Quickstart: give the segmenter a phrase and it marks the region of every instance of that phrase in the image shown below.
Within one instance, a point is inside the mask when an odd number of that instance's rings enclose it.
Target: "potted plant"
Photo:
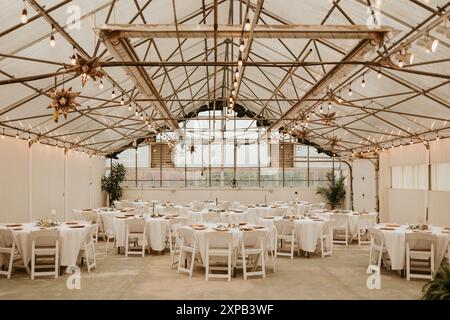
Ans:
[[[433,280],[429,281],[422,289],[423,297],[422,295],[422,300],[450,300],[450,267],[447,265],[445,265],[437,272]]]
[[[127,170],[123,164],[119,163],[113,163],[109,175],[102,177],[101,182],[101,189],[107,193],[108,198],[107,205],[110,206],[114,201],[118,200],[122,197],[123,191],[121,184],[125,179]]]
[[[318,194],[325,198],[327,202],[330,206],[332,210],[340,206],[345,197],[346,193],[344,181],[345,181],[346,177],[342,176],[338,178],[333,171],[326,174],[327,180],[327,186],[323,187],[319,187],[315,193]]]

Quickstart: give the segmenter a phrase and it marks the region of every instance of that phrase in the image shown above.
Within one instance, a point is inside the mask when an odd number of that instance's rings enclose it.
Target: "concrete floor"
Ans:
[[[229,283],[224,280],[205,281],[203,269],[197,269],[193,277],[189,278],[186,274],[177,274],[176,269],[169,269],[170,259],[169,254],[140,257],[127,257],[110,252],[107,257],[104,253],[104,243],[97,243],[98,269],[88,274],[86,268],[82,268],[81,290],[67,290],[66,285],[67,274],[57,279],[41,278],[30,280],[24,271],[16,270],[11,280],[0,277],[0,299],[176,299],[344,299],[419,299],[424,281],[416,280],[408,282],[393,271],[382,271],[381,290],[370,290],[366,288],[368,251],[368,246],[360,248],[355,244],[348,247],[335,245],[333,256],[322,259],[317,255],[306,257],[296,257],[292,260],[287,257],[278,257],[276,274],[268,270],[266,278],[254,278],[243,280],[241,272]]]

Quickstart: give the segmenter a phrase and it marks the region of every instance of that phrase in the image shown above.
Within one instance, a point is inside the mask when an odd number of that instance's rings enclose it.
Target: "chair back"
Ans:
[[[145,220],[142,218],[135,217],[135,218],[125,220],[128,232],[131,233],[143,233],[145,229]]]
[[[181,228],[176,229],[176,231],[179,237],[182,242],[183,246],[192,247],[194,247],[196,243],[196,239],[195,235],[194,230],[188,227],[179,227]]]
[[[370,228],[369,229],[369,233],[371,240],[373,243],[375,245],[379,247],[383,245],[384,243],[384,236],[382,231],[376,228],[372,227]]]
[[[345,228],[348,224],[348,216],[345,214],[338,213],[334,213],[331,215],[331,219],[335,221],[334,222],[333,224],[334,228]]]
[[[288,220],[275,220],[274,223],[276,230],[278,235],[291,235],[294,230],[295,226],[295,225],[294,221]]]
[[[11,247],[14,241],[14,238],[13,231],[9,229],[0,229],[0,247],[6,248]]]
[[[218,232],[206,232],[205,235],[205,239],[210,248],[219,249],[225,249],[232,248],[233,238],[233,234],[230,232],[216,231]]]
[[[97,230],[96,225],[87,225],[86,228],[88,229],[85,236],[85,242],[88,243],[92,242],[96,236]]]
[[[429,233],[425,232],[407,232],[405,236],[406,243],[408,244],[410,249],[413,249],[419,247],[422,249],[431,249],[431,247],[435,245],[436,239],[436,235],[434,234]]]
[[[31,231],[30,235],[32,243],[34,243],[36,248],[37,247],[55,247],[57,242],[59,239],[60,234],[59,230],[55,230],[46,229],[42,230]]]
[[[100,216],[103,224],[104,230],[104,231],[108,237],[114,237],[115,233],[114,234],[113,217],[107,213],[101,213]]]
[[[264,247],[266,243],[267,237],[269,236],[269,232],[268,230],[264,230],[258,229],[259,230],[244,231],[243,233],[242,240],[242,244],[245,248],[260,249],[264,249]]]
[[[81,211],[81,220],[89,222],[95,224],[97,224],[99,219],[98,214],[97,212],[89,211]]]
[[[364,215],[360,215],[358,221],[358,227],[361,228],[369,229],[369,228],[374,226],[376,223],[377,215],[375,214],[366,214]]]
[[[325,220],[322,224],[322,235],[325,235],[332,234],[333,230],[334,221],[332,220]]]

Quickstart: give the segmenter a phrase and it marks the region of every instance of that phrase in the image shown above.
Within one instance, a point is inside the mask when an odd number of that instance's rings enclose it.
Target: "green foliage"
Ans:
[[[438,271],[433,280],[429,281],[422,289],[423,296],[422,297],[423,300],[450,300],[450,268],[447,264]]]
[[[327,187],[319,187],[315,193],[318,194],[325,198],[328,203],[331,207],[331,209],[335,209],[337,207],[341,204],[345,197],[346,193],[344,182],[346,178],[344,176],[337,178],[333,171],[327,173]]]
[[[121,184],[125,179],[127,170],[123,164],[119,163],[113,163],[109,175],[102,177],[101,183],[101,187],[102,191],[106,191],[109,196],[110,203],[121,198],[123,193],[123,188],[122,190]]]

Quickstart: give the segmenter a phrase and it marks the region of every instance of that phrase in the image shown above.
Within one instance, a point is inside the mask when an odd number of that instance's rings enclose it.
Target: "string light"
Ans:
[[[242,59],[243,58],[239,57],[238,62],[238,66],[241,67],[242,67],[243,63]]]
[[[348,91],[348,95],[351,96],[352,96],[352,83],[350,82]]]
[[[128,107],[128,110],[131,111],[132,109],[131,102]]]
[[[29,133],[28,138],[28,143],[32,142],[31,141],[31,137]]]
[[[139,114],[137,108],[135,111],[135,115],[137,118],[138,114]]]
[[[54,31],[55,29],[53,25],[52,26],[52,30],[50,40],[50,45],[53,49],[56,45],[56,43],[54,35]]]
[[[121,102],[120,102],[122,106],[125,104],[124,98],[122,93],[122,95]]]
[[[235,96],[236,92],[235,89],[232,89],[231,94],[233,96]]]
[[[73,47],[73,53],[71,57],[71,64],[74,65],[76,64],[76,49],[74,45]]]
[[[99,88],[101,89],[105,88],[104,87],[102,80],[100,80],[99,83]]]
[[[237,88],[238,84],[237,80],[235,80],[233,85],[234,85],[235,88]]]
[[[244,26],[245,30],[247,31],[251,30],[250,29],[251,24],[250,26],[250,20],[251,19],[247,18]]]
[[[240,52],[243,52],[245,49],[245,45],[244,40],[241,40],[239,48]]]
[[[28,21],[28,17],[27,13],[26,4],[25,0],[23,0],[24,7],[21,14],[21,20],[22,24],[26,24]]]
[[[112,92],[111,95],[112,99],[116,99],[114,98],[116,97],[114,88],[115,88],[113,84]]]
[[[235,75],[236,79],[238,79],[240,75],[238,68],[236,68]]]
[[[140,116],[140,120],[143,120],[143,114],[141,112]]]
[[[320,113],[323,113],[323,106],[321,104],[320,109]]]
[[[16,139],[20,138],[19,137],[19,133],[17,129],[16,135]]]
[[[339,90],[338,97],[338,102],[340,103],[344,102],[343,101],[341,97],[341,90]]]
[[[363,74],[361,85],[362,88],[365,88],[366,84],[365,79],[365,74]]]
[[[382,78],[382,75],[381,70],[378,70],[377,78],[380,79]]]

